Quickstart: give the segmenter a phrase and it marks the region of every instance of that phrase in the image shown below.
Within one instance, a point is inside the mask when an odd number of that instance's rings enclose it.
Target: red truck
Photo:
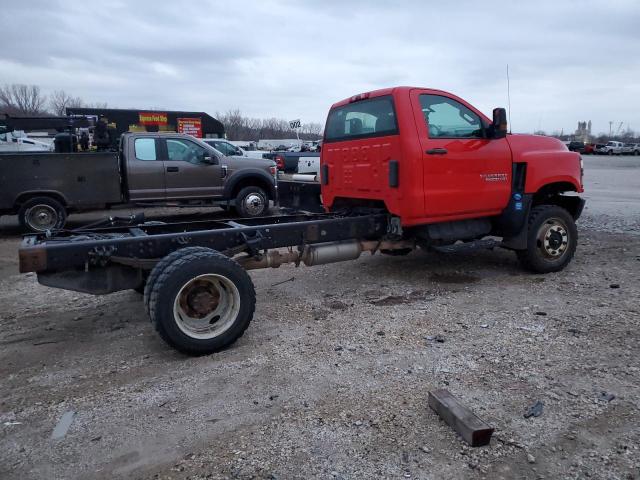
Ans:
[[[242,220],[127,224],[26,236],[19,253],[21,272],[37,272],[40,284],[95,294],[135,288],[144,293],[145,308],[160,336],[170,345],[188,354],[208,354],[227,347],[243,334],[254,315],[255,289],[246,269],[277,267],[285,263],[313,265],[356,259],[365,251],[397,255],[406,254],[417,248],[449,251],[501,247],[513,250],[527,269],[541,273],[561,270],[572,260],[577,244],[576,220],[584,208],[581,157],[553,138],[507,134],[506,110],[497,107],[491,120],[462,99],[443,91],[399,86],[358,95],[334,104],[328,114],[321,158],[321,188],[326,214],[297,213],[293,215]]]

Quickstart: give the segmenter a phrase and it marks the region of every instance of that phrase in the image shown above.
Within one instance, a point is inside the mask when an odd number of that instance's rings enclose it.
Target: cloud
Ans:
[[[0,55],[0,83],[34,83],[48,91],[63,89],[86,100],[105,102],[115,107],[182,109],[213,112],[239,108],[249,116],[293,118],[323,122],[330,104],[356,93],[399,84],[434,87],[454,92],[488,113],[496,106],[506,106],[506,64],[511,74],[512,123],[515,131],[574,129],[578,120],[593,120],[595,131],[607,131],[610,119],[640,129],[638,102],[640,63],[636,60],[639,41],[640,8],[635,1],[531,2],[423,2],[342,1],[164,2],[147,1],[79,2],[53,1],[11,2],[4,6],[0,24],[4,40]]]

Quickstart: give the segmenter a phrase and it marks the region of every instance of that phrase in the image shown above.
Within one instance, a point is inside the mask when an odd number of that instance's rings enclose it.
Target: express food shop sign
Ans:
[[[191,135],[198,138],[202,138],[202,125],[201,118],[177,118],[177,127],[178,133],[182,133]]]
[[[149,112],[139,112],[139,124],[144,125],[156,125],[158,126],[163,125],[167,125],[168,121],[167,113]]]

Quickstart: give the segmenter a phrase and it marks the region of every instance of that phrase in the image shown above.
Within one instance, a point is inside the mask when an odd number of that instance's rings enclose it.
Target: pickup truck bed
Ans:
[[[113,153],[41,153],[25,152],[25,153],[0,154],[0,214],[11,212],[19,195],[24,195],[30,192],[57,192],[56,196],[62,196],[63,203],[73,206],[77,209],[99,208],[122,201],[120,174],[117,155]]]
[[[270,153],[265,153],[263,158],[274,160],[278,165],[279,170],[285,173],[298,173],[298,166],[300,158],[311,157],[320,158],[320,152],[272,152]]]

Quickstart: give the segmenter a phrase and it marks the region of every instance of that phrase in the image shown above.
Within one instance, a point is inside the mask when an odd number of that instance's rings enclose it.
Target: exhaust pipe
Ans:
[[[270,250],[260,257],[245,257],[237,260],[246,269],[277,268],[284,263],[295,263],[297,267],[301,262],[308,266],[313,266],[357,259],[365,250],[374,253],[378,250],[387,250],[415,248],[415,243],[411,241],[366,241],[351,240],[339,242],[331,242],[305,246],[302,251],[296,251],[290,250],[283,253],[277,250]]]

